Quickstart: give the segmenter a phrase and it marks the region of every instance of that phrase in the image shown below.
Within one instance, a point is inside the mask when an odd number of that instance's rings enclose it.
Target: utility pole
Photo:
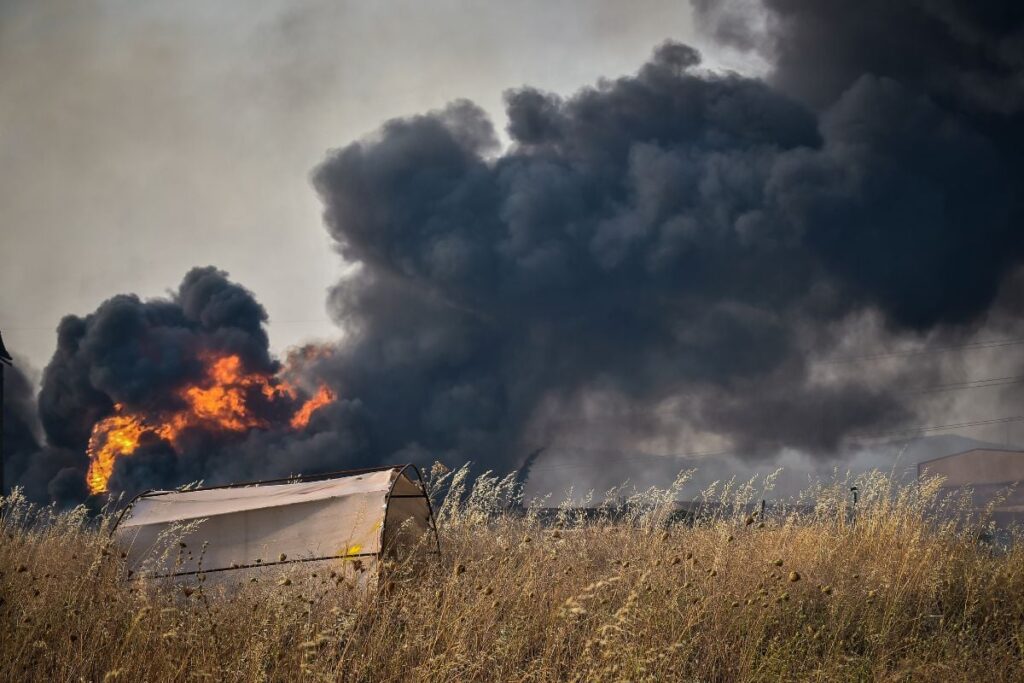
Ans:
[[[13,360],[3,343],[2,334],[0,332],[0,497],[3,497],[5,490],[4,474],[5,464],[3,445],[4,423],[4,367],[12,365]]]

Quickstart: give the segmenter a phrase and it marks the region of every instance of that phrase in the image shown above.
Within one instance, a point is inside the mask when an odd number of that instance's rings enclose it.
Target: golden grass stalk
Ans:
[[[668,525],[672,491],[646,491],[625,516],[586,520],[564,507],[554,531],[541,525],[535,511],[524,516],[505,512],[518,495],[513,481],[488,475],[471,484],[465,470],[435,471],[452,493],[439,505],[443,558],[423,569],[399,562],[386,566],[378,592],[361,592],[323,569],[290,568],[288,575],[251,583],[247,574],[228,590],[204,584],[164,586],[125,576],[122,557],[108,545],[109,515],[90,520],[83,509],[62,512],[31,507],[17,492],[7,499],[0,529],[0,681],[94,680],[344,681],[839,680],[1019,680],[1024,670],[1024,552],[1018,543],[999,548],[978,543],[979,521],[965,516],[966,509],[939,497],[935,482],[905,487],[878,473],[856,482],[863,497],[855,512],[849,505],[846,480],[817,485],[804,497],[809,507],[788,509],[753,518],[751,486],[719,486],[704,497],[710,504],[694,523]]]

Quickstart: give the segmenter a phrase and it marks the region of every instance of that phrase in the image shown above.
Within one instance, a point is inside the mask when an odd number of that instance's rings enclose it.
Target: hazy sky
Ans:
[[[566,94],[601,77],[632,73],[649,55],[653,46],[670,37],[703,47],[710,67],[749,70],[757,67],[725,52],[710,53],[692,27],[688,2],[651,0],[642,3],[539,1],[508,3],[445,0],[432,3],[252,0],[234,2],[111,0],[26,0],[0,3],[0,208],[4,220],[0,257],[0,328],[11,351],[40,370],[55,349],[54,328],[63,314],[91,312],[104,298],[127,291],[154,297],[175,286],[190,266],[214,264],[254,291],[269,312],[271,341],[278,352],[305,339],[337,335],[325,312],[325,290],[344,269],[321,226],[319,201],[309,184],[309,173],[327,151],[373,131],[385,119],[439,107],[462,96],[480,103],[503,129],[502,91],[525,83]]]

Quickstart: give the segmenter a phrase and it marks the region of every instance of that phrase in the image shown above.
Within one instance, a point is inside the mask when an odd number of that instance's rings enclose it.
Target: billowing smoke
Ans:
[[[775,56],[777,67],[766,80],[703,71],[697,51],[668,41],[635,76],[606,81],[566,98],[526,87],[506,93],[510,148],[501,153],[490,121],[473,103],[457,102],[439,112],[387,122],[375,136],[334,152],[314,174],[329,229],[346,258],[362,265],[332,293],[332,311],[354,333],[332,369],[341,385],[363,398],[397,449],[407,444],[507,465],[564,434],[567,422],[600,429],[603,415],[588,404],[613,404],[613,420],[656,429],[668,421],[711,443],[757,455],[788,446],[828,455],[850,435],[888,429],[913,421],[916,406],[869,372],[824,377],[812,364],[842,343],[849,321],[871,316],[882,321],[881,335],[912,342],[955,341],[974,331],[1022,253],[1021,206],[1012,189],[1020,185],[1021,121],[1010,101],[988,99],[978,84],[1020,90],[1020,13],[1008,10],[961,25],[956,3],[873,3],[870,11],[837,3],[778,2],[698,9],[721,36]],[[930,377],[920,364],[914,376],[919,385]],[[880,53],[871,40],[886,38]]]
[[[361,438],[346,430],[349,402],[329,403],[294,422],[314,388],[301,377],[305,360],[300,349],[287,369],[270,356],[264,324],[267,314],[250,292],[228,280],[225,273],[208,266],[191,270],[170,298],[144,301],[133,295],[115,296],[85,317],[67,316],[58,327],[58,349],[45,371],[38,399],[38,413],[47,446],[41,448],[32,431],[34,411],[29,411],[30,386],[22,375],[14,373],[9,381],[7,451],[13,455],[8,464],[9,485],[21,485],[32,500],[52,499],[65,504],[85,500],[89,451],[95,451],[94,432],[104,421],[122,416],[137,418],[139,430],[122,430],[121,439],[132,438],[134,447],[116,461],[102,483],[113,493],[135,493],[146,488],[171,486],[200,480],[219,482],[287,474],[349,463],[360,458]],[[228,378],[213,386],[208,375],[217,359],[237,360],[237,365],[225,365]],[[330,430],[316,429],[330,415]],[[187,391],[190,387],[202,390],[190,396]]]
[[[776,65],[768,79],[773,88],[798,98],[817,111],[823,144],[819,150],[788,162],[781,170],[776,201],[830,270],[886,311],[896,323],[923,329],[942,322],[963,323],[977,318],[991,302],[1007,270],[1019,261],[1024,243],[1020,226],[1020,160],[1024,139],[1024,6],[1014,2],[964,2],[956,0],[917,0],[905,3],[784,0],[764,0],[760,13],[747,11],[749,22],[742,31],[737,26],[738,9],[750,2],[698,3],[698,13],[725,41],[760,50]]]
[[[3,368],[4,394],[4,418],[3,431],[5,490],[16,485],[21,487],[29,499],[38,502],[55,502],[61,505],[70,505],[83,501],[87,494],[83,475],[88,461],[83,451],[46,446],[42,442],[38,421],[33,382],[18,366]]]
[[[760,51],[774,66],[769,80],[775,86],[818,108],[827,108],[864,75],[894,79],[916,93],[933,99],[944,109],[1000,115],[985,122],[998,130],[986,129],[986,135],[1020,137],[1010,132],[1024,107],[1024,86],[1019,75],[1024,64],[1024,6],[1010,0],[971,2],[964,0],[914,0],[898,3],[870,0],[854,5],[837,0],[693,0],[696,15],[719,40],[744,49]]]
[[[15,472],[23,472],[28,466],[28,457],[41,447],[37,435],[38,429],[35,424],[36,414],[31,380],[16,366],[2,368],[3,378],[4,402],[3,442],[6,448],[12,455],[6,467]]]
[[[178,400],[174,389],[201,378],[200,352],[219,352],[239,355],[250,371],[275,372],[279,367],[269,356],[267,335],[262,326],[267,314],[248,291],[228,281],[224,274],[210,267],[189,272],[172,298],[144,302],[134,295],[115,296],[102,304],[95,312],[85,317],[67,316],[59,325],[57,351],[45,370],[38,411],[50,445],[84,451],[94,424],[111,413],[115,403],[157,411]]]
[[[670,443],[730,449],[752,459],[788,448],[827,457],[856,435],[895,429],[928,416],[906,388],[944,379],[949,363],[917,361],[883,372],[837,372],[831,362],[850,351],[852,331],[867,329],[866,339],[919,348],[964,342],[985,325],[1001,292],[1000,321],[1020,319],[1011,276],[1024,254],[1021,199],[1024,139],[1024,11],[1015,4],[923,0],[905,3],[776,0],[718,3],[697,1],[696,14],[717,37],[735,47],[758,51],[775,66],[764,79],[708,72],[694,48],[666,41],[634,75],[602,82],[566,97],[525,87],[507,92],[507,149],[480,107],[460,100],[439,111],[386,122],[375,135],[331,152],[313,174],[330,235],[354,269],[331,292],[327,306],[346,334],[335,348],[312,355],[297,373],[328,382],[339,400],[321,409],[303,430],[264,428],[228,438],[199,431],[173,448],[157,438],[117,464],[111,490],[281,475],[390,461],[471,460],[502,471],[516,467],[528,453],[590,432],[624,437],[667,432]],[[39,412],[48,449],[74,455],[23,474],[40,492],[81,462],[93,425],[121,404],[158,411],[182,382],[198,379],[203,351],[238,354],[250,370],[274,375],[282,368],[268,355],[263,310],[249,293],[213,269],[197,269],[167,301],[116,297],[85,318],[68,317],[60,326],[58,350],[45,374]]]

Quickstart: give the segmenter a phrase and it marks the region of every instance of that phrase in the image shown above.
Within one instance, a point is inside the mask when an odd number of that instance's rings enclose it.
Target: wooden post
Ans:
[[[3,446],[4,436],[4,374],[5,362],[0,362],[0,499],[4,494],[4,475],[5,463]]]
[[[4,432],[4,367],[12,364],[13,359],[7,351],[3,343],[2,334],[0,334],[0,498],[5,494],[5,482],[4,475],[5,463],[3,446]],[[2,507],[0,507],[0,514],[2,514]]]

